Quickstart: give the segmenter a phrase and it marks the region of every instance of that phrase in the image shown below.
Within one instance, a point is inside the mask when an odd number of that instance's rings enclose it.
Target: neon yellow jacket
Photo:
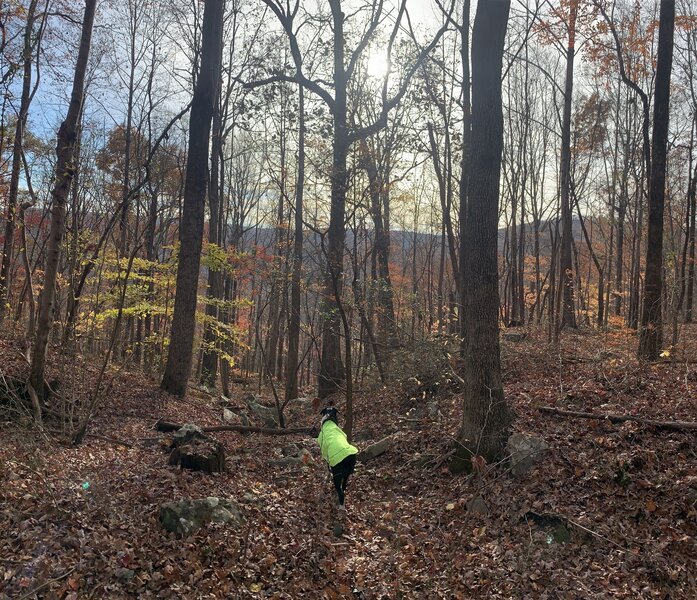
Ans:
[[[323,458],[328,462],[330,467],[334,467],[347,457],[358,453],[358,449],[352,445],[348,443],[346,435],[337,424],[328,419],[322,426],[320,433],[317,439],[321,452]]]

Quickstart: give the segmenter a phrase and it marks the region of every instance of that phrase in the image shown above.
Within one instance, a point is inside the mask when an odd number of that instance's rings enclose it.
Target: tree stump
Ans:
[[[177,465],[182,468],[209,473],[225,473],[225,452],[222,444],[203,434],[200,429],[191,427],[186,430],[186,426],[181,428],[173,438],[173,448],[169,457],[169,465]]]
[[[224,447],[220,443],[210,439],[195,439],[188,443],[179,447],[175,447],[170,454],[169,461],[169,465],[178,465],[182,468],[209,473],[221,473],[225,472],[225,458]]]

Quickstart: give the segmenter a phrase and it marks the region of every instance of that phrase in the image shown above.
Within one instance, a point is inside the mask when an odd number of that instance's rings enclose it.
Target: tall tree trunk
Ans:
[[[161,386],[163,390],[181,397],[185,396],[192,365],[198,285],[205,212],[205,202],[208,178],[209,141],[217,87],[220,76],[220,49],[222,42],[224,0],[207,0],[204,8],[200,73],[197,77],[191,107],[189,139],[183,209],[179,230],[180,245],[175,298],[169,353]]]
[[[298,108],[299,117],[298,159],[295,195],[293,260],[288,331],[288,353],[286,363],[286,373],[285,400],[288,401],[298,397],[298,377],[301,313],[301,281],[304,243],[303,234],[303,205],[305,178],[305,141],[306,129],[303,86],[300,84],[298,92],[299,104]]]
[[[619,194],[614,194],[616,201],[616,228],[617,232],[616,249],[616,266],[615,279],[614,314],[619,317],[622,313],[624,285],[624,247],[625,237],[624,233],[627,207],[629,202],[628,191],[629,164],[630,150],[630,136],[627,131],[624,147],[624,163],[622,169]],[[629,111],[625,111],[625,117],[629,121]],[[618,105],[619,103],[620,93],[618,89]],[[619,131],[619,123],[616,127]],[[617,134],[614,140],[618,140]],[[615,156],[615,164],[617,160]]]
[[[138,29],[139,13],[139,0],[131,0],[128,5],[129,19],[129,69],[127,103],[126,120],[124,134],[124,168],[122,184],[122,204],[119,224],[120,232],[119,252],[121,257],[128,256],[128,234],[130,203],[130,182],[131,160],[133,107],[135,91],[136,60],[136,38]]]
[[[390,235],[389,212],[390,197],[389,180],[389,169],[387,165],[378,165],[376,159],[364,144],[364,151],[363,162],[369,179],[370,207],[370,214],[374,225],[375,237],[373,252],[375,260],[375,279],[377,283],[377,294],[379,309],[378,315],[379,335],[386,347],[392,346],[397,340],[397,336],[394,307],[394,298],[389,266],[390,254]]]
[[[331,195],[330,218],[327,239],[327,251],[326,269],[324,275],[324,297],[321,359],[318,377],[318,396],[324,398],[337,391],[345,378],[344,367],[341,354],[341,320],[338,307],[343,286],[343,267],[345,232],[345,208],[348,178],[347,163],[350,141],[347,118],[347,75],[346,71],[343,26],[345,17],[341,9],[341,0],[329,0],[334,30],[333,54],[334,64],[334,76],[333,81],[335,89],[333,124],[333,152],[330,178],[331,182]]]
[[[621,315],[623,300],[623,283],[624,239],[624,225],[626,210],[626,199],[620,199],[620,205],[617,211],[616,230],[617,228],[616,265],[615,282],[616,290],[614,308],[614,313],[617,317]]]
[[[79,49],[75,69],[70,102],[65,120],[61,124],[57,138],[55,176],[52,194],[51,224],[47,251],[43,290],[39,310],[36,338],[33,350],[31,364],[30,383],[40,398],[44,392],[44,377],[47,347],[53,319],[57,275],[61,252],[61,246],[65,230],[65,220],[66,204],[71,185],[77,166],[74,162],[74,152],[78,137],[78,124],[84,97],[85,78],[91,45],[93,27],[97,0],[86,0],[85,11],[82,25]]]
[[[573,231],[572,226],[572,215],[570,194],[571,162],[571,117],[573,90],[576,26],[578,7],[578,0],[571,0],[568,27],[568,45],[566,51],[566,75],[562,127],[560,176],[561,182],[561,208],[562,230],[559,267],[560,271],[559,282],[562,287],[561,318],[560,327],[576,328],[576,320],[574,304],[574,274],[572,258]]]
[[[282,314],[280,309],[282,302],[282,296],[286,291],[285,282],[287,273],[284,260],[285,248],[284,240],[285,226],[284,210],[286,194],[286,152],[288,129],[283,115],[281,115],[279,147],[280,156],[279,175],[279,192],[277,208],[275,237],[273,253],[275,257],[273,271],[271,277],[271,285],[268,322],[268,335],[265,343],[266,347],[266,354],[265,367],[270,378],[282,374],[277,371],[277,353],[281,327]]]
[[[693,320],[693,301],[695,274],[695,234],[697,203],[697,165],[691,175],[691,186],[689,187],[688,200],[690,211],[690,218],[688,235],[689,239],[688,262],[688,272],[686,284],[686,292],[687,296],[684,323],[691,323]],[[692,151],[691,153],[691,162],[692,160]]]
[[[672,65],[675,10],[675,0],[661,0],[655,92],[649,197],[649,206],[646,271],[644,286],[644,300],[642,314],[638,354],[640,358],[651,359],[657,358],[661,350],[662,338],[663,234],[667,142],[668,136],[670,93],[670,81]]]
[[[687,286],[687,264],[690,234],[691,210],[691,204],[689,200],[692,184],[691,176],[690,174],[688,185],[688,201],[686,205],[685,221],[686,227],[685,236],[682,245],[681,255],[678,273],[678,265],[676,264],[675,280],[679,283],[679,290],[677,300],[675,300],[672,318],[672,339],[671,344],[677,347],[679,332],[678,323],[681,315],[682,315]]]
[[[155,236],[157,221],[157,217],[158,197],[159,191],[157,187],[150,189],[150,198],[148,220],[145,231],[146,257],[148,264],[147,272],[148,278],[148,285],[147,298],[148,302],[153,302],[155,295],[155,262],[156,258],[155,243]],[[154,353],[152,344],[150,340],[150,336],[152,332],[153,318],[150,312],[147,311],[144,322],[145,347],[144,358],[144,363],[146,371],[150,371],[152,367]]]
[[[634,237],[632,251],[632,259],[631,263],[632,271],[630,281],[630,299],[627,320],[628,326],[632,329],[637,330],[639,323],[640,295],[640,281],[641,261],[640,257],[642,246],[642,238],[644,211],[643,195],[638,189],[635,197],[635,201],[638,206],[638,216],[635,222]]]
[[[508,435],[512,415],[505,401],[501,378],[498,314],[499,304],[497,252],[500,175],[503,140],[503,123],[501,77],[504,43],[510,6],[510,0],[499,1],[483,0],[478,4],[472,39],[472,144],[466,236],[467,244],[465,275],[467,282],[464,306],[465,334],[463,401],[463,422],[459,437],[463,450],[457,451],[460,461],[479,455],[491,462],[502,456]]]
[[[510,252],[510,274],[511,294],[510,317],[507,321],[507,326],[517,326],[521,325],[519,311],[518,296],[519,298],[519,285],[523,285],[518,276],[518,256],[519,247],[517,221],[517,196],[518,190],[514,190],[511,200],[511,209],[510,240],[509,244]]]
[[[6,301],[9,296],[10,284],[10,273],[13,254],[14,237],[18,204],[19,181],[22,162],[23,138],[31,99],[32,65],[33,51],[35,44],[33,33],[38,0],[32,0],[27,10],[23,42],[23,78],[20,105],[14,132],[11,173],[8,194],[4,244],[0,269],[0,321],[4,318]]]
[[[201,375],[201,383],[209,387],[215,387],[217,380],[219,354],[216,347],[218,343],[215,323],[219,318],[218,301],[223,297],[223,274],[222,269],[209,263],[206,310],[206,323],[204,329],[204,338]],[[208,241],[211,246],[221,246],[220,232],[221,200],[221,182],[220,171],[222,167],[220,158],[222,153],[222,118],[220,102],[221,86],[219,81],[212,123],[211,161],[208,196],[210,217],[209,222]]]
[[[469,38],[470,16],[470,0],[464,0],[463,5],[462,21],[460,25],[461,46],[460,53],[462,72],[462,101],[463,111],[462,134],[462,150],[459,189],[459,210],[458,214],[459,226],[459,251],[460,287],[458,291],[460,306],[460,317],[461,353],[464,353],[464,347],[465,325],[463,305],[467,282],[465,276],[465,255],[467,244],[465,235],[466,231],[467,205],[470,171],[471,129],[471,110],[470,99],[471,95],[470,72],[470,42]]]

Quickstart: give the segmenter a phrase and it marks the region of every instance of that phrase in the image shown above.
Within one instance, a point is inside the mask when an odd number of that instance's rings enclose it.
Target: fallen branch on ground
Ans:
[[[657,421],[644,418],[627,415],[605,414],[599,414],[576,411],[563,410],[552,407],[539,407],[539,411],[544,413],[553,414],[565,417],[601,420],[607,420],[613,423],[620,423],[629,421],[651,426],[661,429],[681,431],[688,430],[697,431],[697,422],[671,421]]]
[[[18,600],[23,600],[31,597],[36,595],[40,591],[51,584],[62,580],[66,578],[70,575],[76,570],[77,566],[76,565],[63,574],[57,577],[48,580],[37,587],[28,592],[21,596]]]
[[[219,425],[221,426],[201,427],[201,429],[204,433],[228,431],[243,433],[255,433],[267,435],[281,435],[306,434],[310,432],[310,428],[288,428],[284,429],[252,426],[234,425]],[[156,422],[155,427],[156,431],[165,432],[170,432],[175,431],[181,428],[183,424],[177,424],[160,420]]]
[[[128,448],[132,448],[136,447],[132,443],[114,438],[97,434],[90,433],[86,433],[85,437],[96,439],[117,445],[123,446]]]

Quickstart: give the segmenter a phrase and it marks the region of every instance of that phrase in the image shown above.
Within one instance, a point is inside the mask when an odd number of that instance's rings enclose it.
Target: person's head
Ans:
[[[320,413],[321,417],[321,426],[328,420],[332,421],[338,425],[338,410],[334,407],[328,407],[323,409]]]

